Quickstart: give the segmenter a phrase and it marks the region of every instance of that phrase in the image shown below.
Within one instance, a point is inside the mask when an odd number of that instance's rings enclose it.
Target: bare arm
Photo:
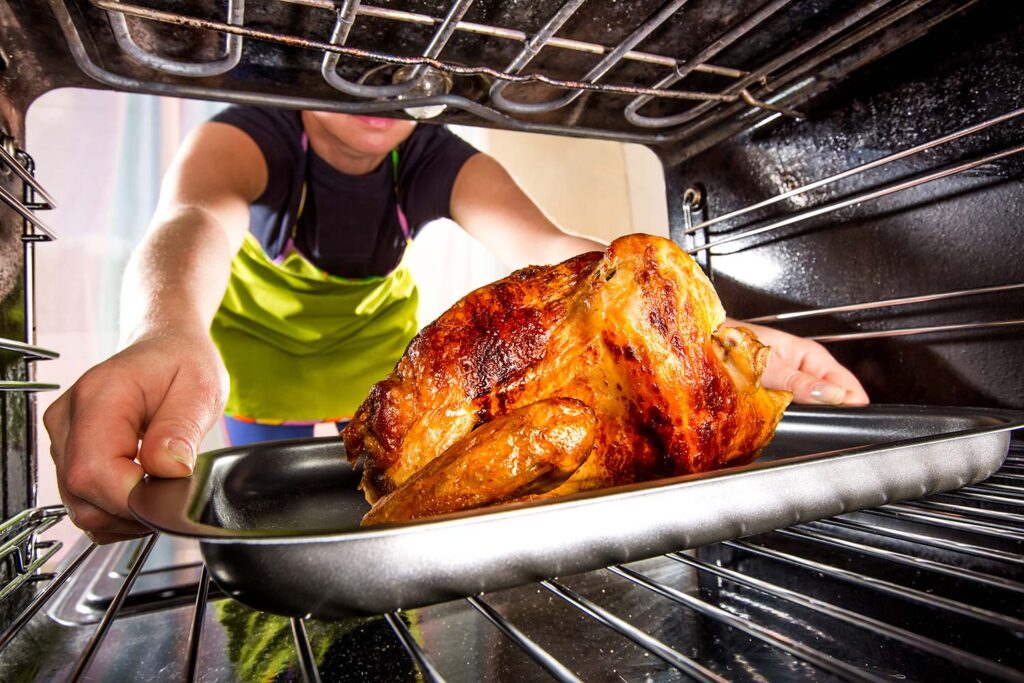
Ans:
[[[490,156],[480,153],[470,158],[464,165],[458,176],[452,192],[451,211],[454,220],[508,265],[516,268],[528,265],[556,263],[586,251],[603,251],[607,245],[597,240],[568,233],[556,226],[528,197],[499,163]]]
[[[43,421],[50,435],[60,491],[72,520],[100,542],[119,540],[143,532],[127,509],[127,494],[145,473],[168,477],[190,474],[199,442],[222,411],[227,389],[227,375],[207,331],[222,297],[230,271],[230,263],[248,228],[248,207],[266,185],[266,165],[256,144],[241,131],[221,123],[201,125],[186,141],[165,178],[158,207],[148,233],[130,261],[123,283],[122,322],[122,351],[88,371],[47,410]]]
[[[266,166],[259,148],[247,135],[227,124],[211,123],[198,128],[185,142],[163,181],[160,198],[149,232],[130,260],[123,283],[121,320],[123,345],[141,336],[169,328],[186,328],[206,331],[218,307],[228,279],[231,259],[240,246],[247,229],[249,204],[262,193],[267,177]]]

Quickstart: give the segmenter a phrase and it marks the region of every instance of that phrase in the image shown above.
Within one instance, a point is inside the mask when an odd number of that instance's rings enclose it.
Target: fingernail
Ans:
[[[831,404],[841,404],[845,398],[846,392],[844,388],[838,385],[828,382],[818,382],[811,387],[810,392],[811,397],[822,403]]]
[[[195,453],[191,445],[182,439],[178,438],[172,438],[167,440],[165,447],[167,452],[171,458],[187,467],[190,474],[193,471],[195,459]]]

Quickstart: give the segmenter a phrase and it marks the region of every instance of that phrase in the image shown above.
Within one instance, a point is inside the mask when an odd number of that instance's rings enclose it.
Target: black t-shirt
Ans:
[[[232,106],[216,115],[212,121],[233,125],[251,137],[262,151],[268,168],[267,187],[250,207],[250,230],[271,259],[283,256],[292,234],[304,180],[308,187],[302,215],[295,230],[294,247],[315,266],[333,275],[352,279],[387,274],[399,264],[407,244],[396,208],[396,186],[391,155],[369,175],[353,176],[340,172],[316,154],[312,147],[303,150],[301,112],[271,108]],[[397,198],[408,221],[412,237],[430,220],[449,217],[450,194],[462,165],[478,151],[442,126],[420,123],[398,149]]]

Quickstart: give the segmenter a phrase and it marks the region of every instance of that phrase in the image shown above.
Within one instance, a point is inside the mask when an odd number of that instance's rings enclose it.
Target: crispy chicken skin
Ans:
[[[548,492],[565,482],[583,463],[591,452],[598,422],[592,410],[578,400],[567,398],[553,398],[539,401],[511,411],[486,423],[433,459],[395,490],[379,499],[364,519],[364,525],[406,520],[499,503]]]
[[[350,461],[365,453],[362,487],[368,500],[391,511],[371,510],[364,523],[395,521],[512,500],[528,495],[532,499],[709,470],[749,462],[767,445],[792,395],[759,386],[770,351],[747,329],[720,327],[726,316],[714,289],[692,258],[668,239],[638,234],[616,239],[604,253],[587,253],[553,266],[526,268],[466,296],[416,336],[391,375],[375,386],[343,434]],[[518,473],[492,489],[481,490],[481,479],[467,475],[482,466],[491,478],[502,468],[521,469],[504,445],[485,445],[486,425],[536,402],[558,398],[576,399],[596,417],[590,454],[562,483],[552,486],[550,473],[538,473],[543,485],[530,487]],[[519,412],[514,420],[501,422],[491,430],[508,441],[512,424],[544,432],[545,426],[526,427]],[[418,478],[414,476],[441,455],[442,460]],[[409,484],[415,491],[383,498]],[[473,441],[453,449],[464,438]],[[551,417],[540,410],[536,419]]]

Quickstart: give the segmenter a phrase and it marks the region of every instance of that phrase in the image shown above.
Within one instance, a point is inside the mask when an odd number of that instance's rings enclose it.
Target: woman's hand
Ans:
[[[174,331],[140,338],[115,356],[89,370],[46,410],[43,420],[51,440],[51,452],[55,465],[60,493],[72,521],[98,543],[109,543],[145,534],[149,531],[133,519],[127,505],[128,493],[146,473],[162,477],[182,477],[191,474],[200,442],[222,413],[228,386],[227,374],[215,347],[204,330],[193,333]]]
[[[869,402],[868,396],[855,376],[843,366],[819,343],[768,327],[727,320],[726,325],[745,327],[752,330],[764,345],[771,346],[772,350],[767,369],[760,380],[765,388],[786,390],[792,392],[796,403],[813,404],[827,404],[864,405]]]

